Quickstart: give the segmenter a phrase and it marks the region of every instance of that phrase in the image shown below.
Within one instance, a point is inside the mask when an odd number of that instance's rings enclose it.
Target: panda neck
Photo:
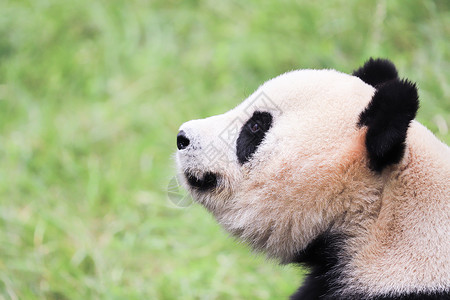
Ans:
[[[426,152],[417,141],[409,141],[409,146],[402,163],[385,171],[380,177],[381,190],[371,196],[377,196],[370,207],[364,204],[366,210],[360,214],[354,212],[346,214],[343,221],[332,225],[295,256],[293,262],[302,264],[310,269],[310,274],[292,299],[450,299],[450,243],[448,229],[450,224],[448,195],[450,195],[450,186],[448,170],[448,156],[442,154],[442,150],[450,150],[436,147],[440,153]],[[444,193],[436,195],[435,191],[441,189]],[[441,184],[439,188],[432,188],[435,183]],[[436,162],[430,168],[429,162]],[[355,198],[356,203],[361,199]]]
[[[382,173],[383,182],[383,191],[381,195],[379,213],[360,236],[348,240],[347,244],[354,254],[347,265],[347,279],[349,284],[367,293],[400,294],[427,292],[431,294],[446,292],[446,299],[450,299],[450,236],[448,232],[450,225],[450,179],[449,148],[441,143],[422,126],[416,122],[411,125],[404,158],[400,164],[391,167]]]
[[[443,266],[445,270],[431,270],[447,274],[435,274],[444,278],[440,289],[433,286],[419,286],[404,272],[409,268],[415,269],[414,265],[394,264],[405,270],[398,270],[397,274],[392,274],[390,269],[385,266],[387,271],[383,271],[371,264],[360,265],[359,269],[354,266],[362,262],[357,260],[359,255],[368,249],[356,249],[355,246],[363,240],[369,241],[373,236],[368,236],[362,239],[345,233],[335,231],[331,228],[316,238],[302,251],[294,257],[293,263],[303,265],[309,269],[308,275],[300,288],[291,296],[291,300],[301,299],[305,300],[312,299],[355,300],[359,299],[376,300],[427,300],[450,299],[450,291],[448,277],[448,266]],[[387,261],[392,262],[392,257],[385,257],[386,254],[376,253],[373,260]],[[374,286],[367,285],[369,281],[376,282],[382,280],[382,285]],[[408,289],[407,285],[408,281],[412,282]],[[446,287],[441,287],[445,285],[445,277],[447,279]],[[422,277],[424,274],[415,274]],[[401,280],[397,281],[396,276]]]

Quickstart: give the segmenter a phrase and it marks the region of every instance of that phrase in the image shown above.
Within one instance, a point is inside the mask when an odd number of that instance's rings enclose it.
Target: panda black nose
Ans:
[[[177,148],[180,150],[182,150],[186,148],[190,144],[190,140],[187,137],[184,131],[182,130],[178,133],[177,138]]]

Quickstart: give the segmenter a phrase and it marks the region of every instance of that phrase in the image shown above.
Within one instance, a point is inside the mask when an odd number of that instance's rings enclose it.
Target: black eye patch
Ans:
[[[256,111],[253,115],[243,126],[238,137],[236,147],[236,152],[239,163],[243,164],[249,160],[257,149],[263,140],[267,131],[269,130],[272,124],[272,115],[267,112],[260,112]]]

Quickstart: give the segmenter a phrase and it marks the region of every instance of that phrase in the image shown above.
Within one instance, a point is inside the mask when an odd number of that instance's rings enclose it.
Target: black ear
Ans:
[[[381,172],[383,168],[389,165],[398,163],[402,158],[404,153],[407,130],[412,119],[414,119],[419,106],[418,94],[415,84],[405,80],[400,80],[396,79],[387,82],[378,86],[373,98],[365,109],[360,115],[358,125],[359,127],[368,126],[365,142],[370,160],[370,168],[375,171]]]
[[[375,87],[376,86],[383,83],[391,80],[398,79],[398,74],[395,65],[391,61],[384,59],[375,59],[370,58],[363,66],[353,72],[353,75],[358,77],[366,83]]]

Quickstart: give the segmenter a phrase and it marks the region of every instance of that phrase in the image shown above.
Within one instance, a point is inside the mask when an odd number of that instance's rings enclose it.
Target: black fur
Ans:
[[[395,296],[383,295],[385,296],[366,297],[359,295],[353,295],[349,298],[344,298],[350,300],[365,300],[363,299],[370,300],[450,300],[450,291],[442,291],[440,292],[424,292],[404,294]]]
[[[446,300],[450,300],[450,291],[434,292],[424,292],[404,294],[394,296],[388,295],[369,296],[357,293],[352,290],[347,290],[342,280],[343,271],[350,258],[343,252],[343,247],[348,237],[340,234],[334,234],[327,231],[318,237],[304,250],[297,254],[293,262],[301,264],[309,268],[310,272],[303,284],[290,298],[292,300]]]
[[[300,293],[303,288],[302,286],[297,292],[290,297],[291,300],[450,300],[450,291],[430,292],[421,292],[405,294],[395,295],[388,295],[368,296],[360,294],[350,293],[345,293],[341,295],[338,294],[330,296],[328,295],[322,295],[322,293],[312,294],[308,294]]]
[[[236,152],[239,163],[243,164],[249,160],[257,149],[260,144],[264,138],[266,133],[272,125],[272,115],[267,112],[260,112],[256,111],[253,115],[243,126],[240,133],[236,143]],[[253,129],[257,128],[257,130]]]
[[[342,248],[347,237],[337,234],[332,234],[328,231],[319,236],[313,241],[302,251],[297,254],[293,263],[301,264],[310,269],[310,272],[303,284],[291,298],[292,300],[301,299],[330,299],[335,292],[341,288],[339,281],[344,266],[346,262],[345,256],[341,256]]]
[[[402,158],[404,153],[407,130],[411,121],[415,118],[419,105],[417,90],[415,84],[405,80],[400,80],[396,79],[387,82],[378,86],[376,91],[371,101],[364,111],[360,114],[358,125],[368,127],[366,138],[366,145],[370,161],[370,166],[372,170],[379,172],[385,167],[389,165],[398,163]]]
[[[198,190],[203,192],[211,189],[217,186],[217,175],[211,172],[208,172],[204,174],[202,178],[199,178],[189,173],[185,173],[185,175],[190,186]]]
[[[398,74],[395,65],[391,61],[384,59],[376,59],[370,58],[363,66],[353,72],[353,75],[358,77],[366,83],[371,85],[375,87],[378,85],[391,80],[398,79]]]

